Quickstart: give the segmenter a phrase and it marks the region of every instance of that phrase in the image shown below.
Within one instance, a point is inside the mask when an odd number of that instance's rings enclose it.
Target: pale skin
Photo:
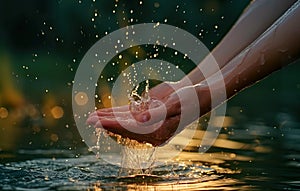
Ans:
[[[298,23],[300,18],[300,3],[295,1],[288,0],[284,1],[280,0],[273,0],[271,4],[269,0],[257,0],[252,2],[229,32],[212,52],[221,70],[224,80],[227,97],[228,99],[236,94],[243,89],[262,79],[270,74],[286,65],[291,63],[300,58],[300,27]],[[161,101],[162,105],[137,114],[134,117],[135,122],[128,122],[128,118],[131,114],[128,106],[124,106],[113,108],[100,109],[92,113],[88,119],[87,123],[96,127],[103,128],[111,132],[142,142],[150,143],[155,146],[165,144],[174,134],[180,120],[181,111],[193,111],[194,104],[189,103],[189,99],[191,90],[196,92],[199,100],[200,112],[200,116],[191,116],[186,125],[201,116],[213,109],[211,105],[211,90],[217,91],[222,90],[223,81],[217,80],[214,81],[217,71],[212,71],[208,78],[205,79],[198,67],[181,80],[177,82],[165,82],[155,87],[150,90],[150,96]],[[153,132],[146,134],[138,134],[128,130],[121,125],[125,123],[132,128],[142,128],[153,129]],[[209,59],[205,59],[198,65],[209,66]],[[208,86],[203,82],[210,79],[213,83]],[[217,99],[219,104],[227,100]],[[192,84],[188,85],[187,80],[188,78]],[[179,100],[178,94],[183,99]]]

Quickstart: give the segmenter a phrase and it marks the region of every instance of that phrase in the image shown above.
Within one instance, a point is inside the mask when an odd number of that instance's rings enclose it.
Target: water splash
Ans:
[[[105,134],[103,129],[99,128],[96,128],[94,132],[96,137],[97,137],[96,145],[92,146],[88,149],[91,153],[92,152],[96,153],[96,157],[99,158],[100,158],[100,148],[101,150],[100,143],[102,133],[103,135]]]
[[[122,150],[122,165],[121,163],[122,168],[120,168],[119,173],[119,177],[129,176],[130,175],[147,174],[151,174],[152,172],[152,167],[155,162],[156,158],[156,148],[151,146],[148,144],[139,144],[141,143],[136,144],[131,141],[130,142],[129,147],[127,144]]]
[[[96,145],[89,148],[89,151],[93,151],[96,155],[97,158],[100,158],[101,142],[101,136],[108,136],[114,139],[118,144],[122,145],[121,150],[121,167],[119,171],[119,177],[142,174],[150,175],[152,171],[152,168],[156,161],[156,148],[148,143],[141,143],[135,140],[125,138],[120,135],[112,133],[100,128],[96,128],[94,133],[97,138]],[[159,102],[156,100],[150,98],[149,93],[149,80],[146,80],[146,83],[143,94],[139,95],[138,90],[140,88],[138,84],[128,96],[129,102],[129,109],[133,114],[141,112],[146,110],[153,106],[158,106]]]

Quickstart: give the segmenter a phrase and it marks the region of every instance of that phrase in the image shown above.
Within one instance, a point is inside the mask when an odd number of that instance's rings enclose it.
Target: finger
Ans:
[[[93,126],[99,121],[99,117],[94,115],[93,116],[89,116],[89,117],[86,122],[86,124],[90,125],[94,125]]]
[[[114,114],[113,113],[109,113],[97,111],[96,111],[92,113],[91,113],[88,118],[86,122],[87,124],[91,125],[95,125],[97,122],[98,121],[102,118],[104,117],[107,118],[113,118],[114,116]]]
[[[125,117],[130,115],[130,111],[118,112],[120,111],[114,111],[109,113],[100,111],[95,112],[97,113],[97,116],[102,117]]]
[[[86,123],[90,125],[95,125],[98,121],[113,120],[128,121],[130,117],[131,118],[132,118],[130,112],[116,112],[108,114],[107,113],[97,112],[99,111],[92,113],[88,118]]]
[[[125,112],[129,112],[129,106],[123,106],[121,107],[107,108],[103,109],[99,109],[96,111],[90,114],[89,117],[96,116],[113,116],[117,113]]]
[[[179,115],[180,113],[180,102],[178,102],[178,98],[173,96],[174,97],[170,97],[167,102],[164,103],[160,102],[160,106],[151,108],[151,104],[150,107],[150,109],[139,114],[135,116],[135,119],[140,122],[145,123],[148,125],[150,125],[166,119],[172,116]]]
[[[164,105],[161,105],[161,106],[154,108],[152,108],[148,110],[138,114],[134,116],[136,120],[140,122],[145,123],[147,122],[147,125],[151,125],[152,124],[160,121],[166,118],[166,113],[167,113],[166,109]]]
[[[107,120],[105,121],[101,121],[103,122],[99,121],[97,122],[94,127],[97,128],[102,128],[112,133],[117,134],[123,137],[123,136],[127,137],[128,135],[128,133],[125,128],[124,128],[119,124],[115,121],[111,121]],[[111,125],[107,125],[108,122]]]
[[[108,108],[103,108],[96,111],[106,112],[110,113],[111,112],[121,112],[129,110],[129,106],[127,105],[123,105],[125,106],[120,106]]]
[[[89,116],[89,117],[98,116],[114,116],[114,113],[121,112],[123,111],[119,110],[115,110],[110,108],[108,109],[100,109],[94,112],[92,112]],[[124,111],[126,111],[125,109]]]

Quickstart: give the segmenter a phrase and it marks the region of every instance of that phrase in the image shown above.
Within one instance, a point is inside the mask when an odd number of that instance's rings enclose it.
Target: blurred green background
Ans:
[[[0,1],[0,148],[1,158],[9,157],[9,153],[14,153],[21,149],[65,149],[74,150],[85,147],[74,123],[72,111],[72,83],[77,67],[87,50],[102,37],[111,32],[125,26],[139,23],[154,22],[160,22],[179,27],[198,37],[209,49],[213,49],[230,28],[249,2],[236,0],[228,1],[215,0],[189,1],[174,0],[170,1],[159,0],[127,1],[117,0],[113,1],[101,0],[60,0],[46,1],[30,0],[24,1]],[[299,120],[300,93],[299,66],[294,64],[272,75],[262,82],[243,92],[230,101],[228,107],[228,114],[237,121],[246,118],[262,118],[272,125],[277,125],[282,122],[282,113],[287,113],[292,117]]]

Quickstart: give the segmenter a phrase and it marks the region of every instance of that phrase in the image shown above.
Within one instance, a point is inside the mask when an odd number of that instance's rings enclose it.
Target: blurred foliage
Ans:
[[[84,0],[70,1],[66,0],[44,1],[33,0],[21,1],[0,1],[0,151],[13,150],[20,148],[67,148],[74,149],[83,145],[74,123],[71,105],[71,95],[72,83],[77,67],[85,53],[100,38],[113,31],[125,26],[139,23],[158,22],[174,25],[183,29],[198,37],[210,50],[217,44],[230,28],[250,1],[231,0],[233,1],[210,0],[198,1],[199,0],[185,1],[175,0],[169,1],[161,0],[127,1],[117,0],[113,1],[99,0]]]

